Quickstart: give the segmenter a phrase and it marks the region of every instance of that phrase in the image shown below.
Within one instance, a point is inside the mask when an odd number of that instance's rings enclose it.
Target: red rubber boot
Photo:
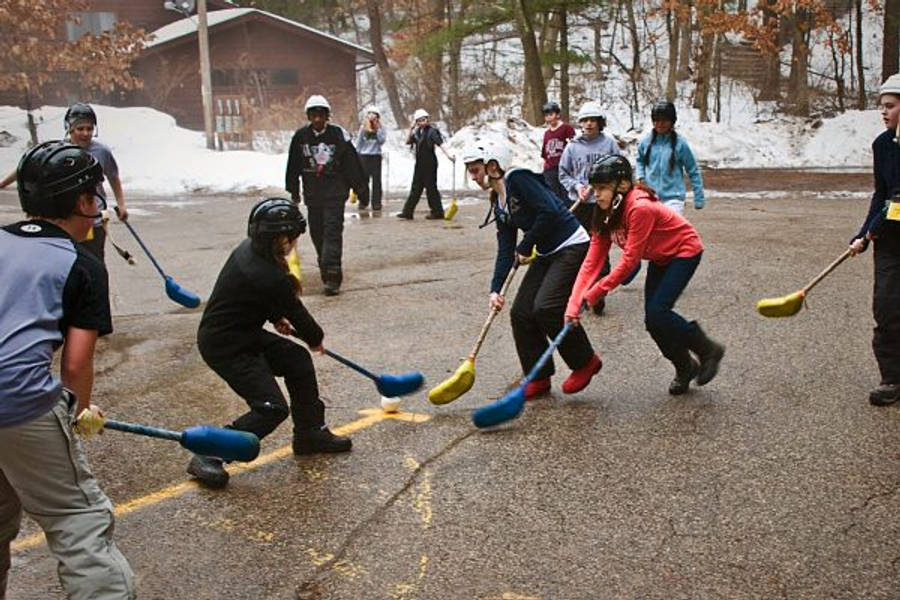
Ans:
[[[574,394],[584,389],[590,382],[593,376],[601,370],[602,366],[602,361],[598,355],[594,354],[588,362],[583,366],[573,371],[562,385],[562,391],[567,394]]]
[[[524,392],[526,400],[531,400],[549,391],[551,387],[551,377],[546,377],[548,378],[537,379],[526,384]]]

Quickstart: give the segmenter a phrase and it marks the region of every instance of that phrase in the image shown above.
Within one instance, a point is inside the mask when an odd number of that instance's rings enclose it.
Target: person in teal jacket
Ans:
[[[692,184],[695,209],[702,209],[705,204],[705,198],[701,173],[691,149],[685,139],[677,134],[674,128],[677,118],[676,109],[673,103],[665,100],[660,100],[655,103],[651,110],[653,130],[641,140],[638,147],[636,176],[639,182],[645,182],[656,191],[662,202],[680,214],[683,214],[686,192],[683,176],[686,172]]]

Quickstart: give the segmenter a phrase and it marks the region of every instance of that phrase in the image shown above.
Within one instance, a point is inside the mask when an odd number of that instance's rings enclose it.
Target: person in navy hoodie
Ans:
[[[874,275],[873,312],[876,325],[873,331],[872,347],[879,367],[882,382],[868,394],[870,403],[877,406],[890,405],[900,400],[900,147],[898,137],[900,117],[900,72],[888,78],[880,88],[879,101],[882,119],[887,129],[873,141],[875,189],[866,218],[850,245],[850,253],[855,255],[864,251],[871,240],[874,245]]]
[[[499,143],[481,143],[467,149],[463,158],[470,178],[483,189],[490,190],[490,209],[484,225],[492,218],[496,224],[498,245],[489,299],[490,308],[500,311],[506,302],[501,292],[503,283],[514,263],[530,263],[512,305],[511,322],[516,348],[523,373],[528,373],[563,326],[566,302],[588,247],[589,236],[576,218],[546,184],[541,174],[520,168],[510,169],[511,151],[507,145]],[[594,351],[583,329],[571,330],[557,349],[572,372],[562,385],[563,392],[569,394],[582,391],[602,367],[602,361]],[[525,389],[526,398],[531,399],[550,390],[554,366],[551,359]],[[517,241],[519,229],[525,234]],[[534,248],[537,258],[531,259]]]

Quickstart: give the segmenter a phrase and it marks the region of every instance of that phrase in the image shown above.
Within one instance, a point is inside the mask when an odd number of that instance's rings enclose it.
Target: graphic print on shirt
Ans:
[[[308,172],[313,170],[318,176],[326,172],[330,173],[334,170],[333,167],[334,157],[337,149],[336,144],[317,143],[319,144],[303,144],[303,156],[306,158],[307,166],[304,170]]]
[[[556,138],[552,138],[547,141],[545,149],[546,154],[547,158],[552,158],[557,157],[561,155],[566,145],[566,141],[562,139]]]

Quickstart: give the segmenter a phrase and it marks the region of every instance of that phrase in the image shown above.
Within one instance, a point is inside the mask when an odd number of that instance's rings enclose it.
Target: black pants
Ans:
[[[227,382],[231,389],[247,402],[251,410],[233,421],[232,428],[253,433],[261,439],[270,434],[290,413],[295,432],[307,429],[320,428],[324,423],[324,405],[319,398],[316,375],[311,356],[306,349],[280,336],[264,331],[265,340],[259,353],[247,353],[224,357],[212,355],[201,346],[201,354],[208,365]],[[290,410],[276,381],[274,377],[283,377],[290,397]]]
[[[874,240],[874,278],[873,313],[876,324],[873,331],[872,347],[881,373],[882,383],[891,384],[900,384],[900,239]]]
[[[551,255],[539,257],[529,265],[521,283],[511,310],[511,323],[516,347],[523,373],[528,374],[549,345],[548,340],[554,338],[564,326],[564,314],[573,285],[588,248],[588,242],[567,247]],[[587,364],[594,352],[583,328],[577,327],[571,329],[558,347],[558,351],[569,368],[574,370]],[[538,379],[549,377],[555,373],[552,357],[537,374]]]
[[[402,209],[403,214],[409,216],[413,215],[415,208],[421,197],[422,191],[425,190],[430,211],[433,216],[439,216],[443,219],[444,211],[440,193],[437,186],[437,160],[429,160],[417,159],[415,166],[410,193]]]
[[[366,179],[366,186],[371,179],[371,191],[370,196],[372,208],[376,210],[382,210],[382,188],[381,177],[382,155],[360,155],[363,169]],[[368,202],[364,202],[362,198],[359,198],[359,208],[367,208]]]
[[[562,201],[565,206],[569,205],[570,203],[567,192],[559,180],[559,171],[558,167],[546,169],[542,172],[545,181],[550,188]]]
[[[319,269],[322,282],[339,288],[342,282],[342,245],[344,222],[344,200],[327,202],[320,205],[308,207],[308,219],[310,236],[316,250]]]
[[[78,242],[83,248],[99,258],[101,262],[105,262],[105,248],[106,230],[101,226],[94,225],[93,230],[93,238],[82,242]]]

